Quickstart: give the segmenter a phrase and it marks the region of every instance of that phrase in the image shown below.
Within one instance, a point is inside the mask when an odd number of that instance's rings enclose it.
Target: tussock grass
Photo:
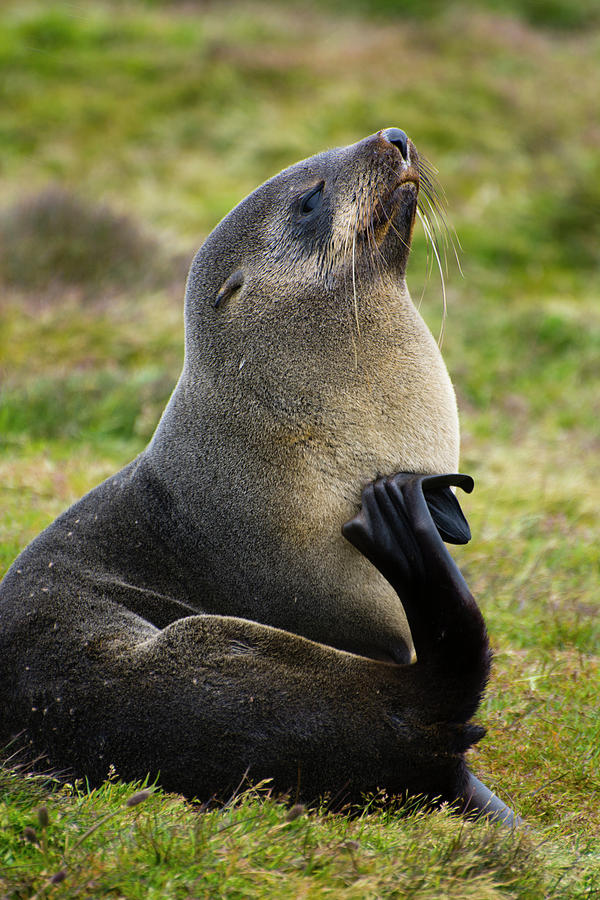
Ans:
[[[3,150],[0,206],[0,575],[24,545],[70,503],[134,456],[148,439],[182,365],[181,275],[177,255],[187,256],[229,208],[275,170],[328,146],[351,142],[387,125],[402,126],[438,168],[461,244],[464,280],[448,258],[449,311],[443,349],[458,393],[462,424],[462,469],[476,476],[476,492],[463,502],[474,536],[471,545],[453,550],[484,612],[496,654],[491,682],[479,715],[489,734],[471,753],[472,770],[526,816],[532,831],[518,836],[440,813],[403,815],[392,805],[349,817],[315,810],[288,821],[288,809],[269,796],[267,786],[241,796],[225,810],[206,810],[155,790],[135,807],[125,801],[144,787],[112,780],[97,792],[5,769],[0,776],[0,890],[8,896],[286,896],[503,898],[592,897],[600,881],[599,554],[598,360],[600,356],[597,86],[598,11],[585,0],[464,4],[376,4],[347,15],[336,0],[326,4],[202,4],[95,0],[85,5],[9,1],[0,14],[0,134]],[[411,290],[435,335],[441,324],[439,282],[428,271],[426,241],[417,231],[409,272]]]
[[[50,186],[36,194],[27,196],[0,214],[0,281],[8,288],[62,297],[65,292],[74,291],[83,298],[103,296],[111,291],[135,288],[136,292],[164,286],[170,268],[175,268],[159,243],[145,234],[130,217],[116,214],[106,206],[87,203],[60,186]]]
[[[50,304],[30,301],[29,296],[8,296],[0,308],[0,447],[22,446],[31,441],[118,441],[137,451],[150,438],[178,375],[183,361],[182,283],[177,300],[170,294],[156,292],[90,307],[79,303],[75,296],[60,305],[54,296]]]

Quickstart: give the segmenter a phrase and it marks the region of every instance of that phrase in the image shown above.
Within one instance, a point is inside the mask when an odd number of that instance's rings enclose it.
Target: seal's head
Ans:
[[[407,293],[405,274],[421,184],[429,185],[429,173],[404,131],[390,127],[347,147],[329,150],[289,167],[258,188],[229,213],[210,234],[192,262],[186,296],[186,362],[183,375],[193,382],[195,405],[206,407],[206,391],[226,402],[231,412],[256,424],[262,435],[271,431],[275,444],[293,441],[320,426],[326,432],[318,446],[338,446],[338,461],[359,442],[361,477],[352,487],[357,499],[364,481],[390,471],[452,471],[457,467],[458,429],[453,392],[440,354]]]
[[[375,272],[390,274],[399,282],[404,278],[415,217],[420,177],[419,159],[414,145],[399,128],[389,128],[347,147],[326,151],[282,171],[248,196],[216,228],[200,250],[190,272],[188,299],[194,306],[198,301],[222,309],[229,303],[238,304],[259,287],[261,294],[268,294],[273,303],[292,296],[296,308],[304,295],[308,303],[318,299],[323,303],[328,293],[336,306],[350,283],[355,291],[358,281],[372,281]]]

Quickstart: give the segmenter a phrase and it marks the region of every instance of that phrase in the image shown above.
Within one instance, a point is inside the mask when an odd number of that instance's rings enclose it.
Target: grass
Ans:
[[[460,824],[446,810],[426,815],[414,803],[412,809],[400,811],[392,805],[364,810],[349,817],[285,806],[271,798],[266,785],[242,793],[223,810],[210,811],[152,789],[110,781],[91,793],[78,784],[53,790],[40,778],[5,775],[2,780],[9,801],[1,811],[6,864],[0,883],[14,897],[48,896],[59,891],[72,896],[114,892],[129,897],[301,897],[377,898],[383,896],[441,896],[463,900],[491,900],[519,896],[531,898],[590,896],[598,854],[583,843],[575,852],[539,838],[503,831],[481,823]]]
[[[142,449],[177,378],[182,359],[182,263],[232,204],[279,168],[330,145],[348,143],[389,124],[403,127],[438,168],[463,249],[461,278],[449,252],[448,303],[443,350],[457,390],[462,422],[462,468],[476,477],[475,493],[463,501],[475,539],[456,556],[484,612],[496,655],[492,679],[479,715],[489,733],[471,754],[472,769],[526,817],[531,832],[516,836],[440,813],[403,815],[391,805],[349,817],[314,810],[288,822],[288,810],[262,789],[242,795],[225,810],[205,810],[157,790],[133,808],[125,800],[142,788],[113,779],[97,791],[1,769],[0,890],[7,896],[298,896],[466,898],[594,897],[600,881],[599,550],[598,360],[600,356],[600,191],[598,134],[594,119],[600,29],[594,4],[557,0],[443,4],[369,4],[328,2],[325,10],[306,4],[191,4],[97,0],[85,4],[4,2],[0,16],[0,137],[3,146],[0,221],[0,575],[24,545],[71,502]],[[439,279],[428,271],[425,239],[417,233],[409,272],[411,289],[435,335],[442,325]]]

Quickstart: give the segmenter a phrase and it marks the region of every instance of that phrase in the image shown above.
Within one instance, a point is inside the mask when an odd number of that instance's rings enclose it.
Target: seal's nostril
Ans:
[[[408,153],[408,138],[405,132],[398,128],[388,128],[381,132],[383,137],[398,148],[403,158],[407,161]]]

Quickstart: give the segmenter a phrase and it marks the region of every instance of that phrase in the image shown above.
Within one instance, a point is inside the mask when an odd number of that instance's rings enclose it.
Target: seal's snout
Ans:
[[[408,138],[405,132],[398,128],[393,127],[381,131],[381,136],[390,143],[396,146],[400,152],[404,160],[408,161]]]

